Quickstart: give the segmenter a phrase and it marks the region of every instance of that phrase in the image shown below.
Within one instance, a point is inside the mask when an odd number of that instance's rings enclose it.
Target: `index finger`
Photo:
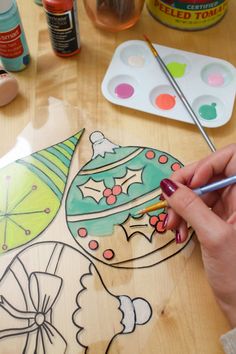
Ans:
[[[226,176],[227,177],[234,175],[236,171],[236,144],[231,144],[215,152],[210,155],[199,161],[182,168],[174,173],[170,178],[183,184],[191,185],[191,188],[198,187],[205,184],[210,181]]]

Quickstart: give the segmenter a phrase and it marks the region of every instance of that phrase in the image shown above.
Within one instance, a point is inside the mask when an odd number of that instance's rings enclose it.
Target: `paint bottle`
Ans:
[[[43,4],[46,14],[47,21],[48,25],[51,42],[54,52],[59,56],[71,56],[80,52],[80,47],[79,25],[78,21],[77,0],[43,0]]]
[[[18,84],[16,79],[11,75],[2,67],[0,65],[0,107],[1,107],[8,104],[9,103],[15,98],[18,93]]]
[[[201,30],[210,27],[218,22],[222,19],[226,12],[228,7],[228,0],[146,0],[147,9],[148,9],[152,16],[167,26],[183,30]]]
[[[29,63],[30,59],[28,47],[25,36],[24,30],[22,25],[18,8],[15,0],[1,0],[0,3],[0,55],[3,66],[9,71],[20,71],[24,69]]]

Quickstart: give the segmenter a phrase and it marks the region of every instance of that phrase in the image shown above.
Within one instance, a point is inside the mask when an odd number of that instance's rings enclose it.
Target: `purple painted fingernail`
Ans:
[[[160,186],[163,192],[169,197],[178,189],[178,186],[172,181],[168,179],[164,179],[160,182]]]
[[[175,240],[177,244],[181,243],[181,236],[179,230],[176,230],[175,235]]]
[[[159,197],[160,200],[163,201],[165,200],[165,198],[163,194],[161,193]]]
[[[162,223],[163,229],[166,229],[167,224],[168,220],[168,214],[166,214],[163,220],[163,225]]]

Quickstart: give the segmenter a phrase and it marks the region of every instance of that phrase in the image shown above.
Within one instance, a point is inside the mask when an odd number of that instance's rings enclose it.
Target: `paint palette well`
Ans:
[[[102,82],[102,93],[106,99],[115,104],[131,108],[169,118],[194,124],[193,121],[174,89],[169,82],[152,53],[148,47],[146,41],[134,40],[124,42],[118,46],[115,52]],[[226,124],[231,118],[235,97],[236,83],[236,71],[234,66],[228,62],[224,60],[154,44],[155,47],[178,84],[200,120],[202,125],[208,127],[217,127]]]

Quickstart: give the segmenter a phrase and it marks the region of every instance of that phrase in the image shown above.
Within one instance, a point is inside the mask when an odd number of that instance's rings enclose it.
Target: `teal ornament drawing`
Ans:
[[[175,245],[173,232],[166,232],[163,228],[163,222],[165,215],[165,209],[140,216],[135,216],[136,212],[158,201],[160,197],[160,181],[164,178],[168,177],[177,169],[181,168],[182,164],[168,153],[151,148],[133,146],[129,147],[121,147],[106,139],[101,132],[94,132],[90,137],[93,148],[93,157],[79,172],[71,184],[66,201],[66,211],[68,228],[75,239],[82,248],[93,257],[113,266],[124,267],[130,267],[130,261],[138,261],[136,267],[143,267],[158,263],[170,257],[180,251],[187,244]],[[152,254],[154,259],[146,261],[145,257]]]
[[[19,159],[0,170],[0,185],[1,191],[0,196],[0,254],[27,243],[32,240],[45,230],[55,217],[60,207],[66,184],[72,158],[75,150],[83,131],[81,131],[66,140],[36,152],[24,158]]]

